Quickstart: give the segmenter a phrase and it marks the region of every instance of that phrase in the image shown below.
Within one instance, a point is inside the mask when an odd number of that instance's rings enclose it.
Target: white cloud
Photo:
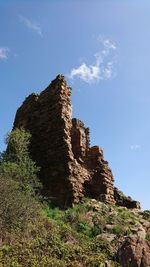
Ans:
[[[116,50],[116,45],[108,39],[102,40],[98,40],[102,43],[103,47],[99,52],[95,54],[95,63],[89,65],[84,62],[78,67],[77,68],[73,68],[68,76],[70,79],[78,78],[88,83],[95,82],[101,80],[105,80],[109,79],[113,77],[114,61],[112,53],[113,52]]]
[[[42,36],[42,31],[40,26],[32,22],[32,21],[25,17],[21,15],[18,15],[18,16],[20,20],[25,26],[33,31],[42,37],[43,35]]]
[[[10,49],[6,47],[0,47],[0,60],[4,60],[8,58],[8,56]]]
[[[133,150],[137,150],[141,149],[141,145],[138,144],[134,144],[130,146],[130,149]]]
[[[95,65],[95,66],[93,65],[87,66],[86,63],[83,63],[77,68],[72,69],[70,75],[68,76],[73,79],[74,77],[78,77],[82,80],[89,83],[90,82],[94,80],[99,80],[100,72],[99,74],[100,70],[99,67]]]
[[[115,50],[117,48],[115,43],[111,41],[108,39],[103,40],[103,38],[101,42],[103,42],[105,48],[108,49],[114,49]]]

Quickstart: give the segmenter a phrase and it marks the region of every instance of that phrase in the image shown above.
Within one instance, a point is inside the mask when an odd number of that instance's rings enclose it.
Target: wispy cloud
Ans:
[[[4,60],[8,58],[8,55],[10,51],[10,49],[6,47],[0,47],[0,60]]]
[[[141,149],[141,145],[137,144],[132,144],[130,147],[131,150],[137,150]]]
[[[84,81],[85,82],[90,83],[95,82],[101,80],[106,80],[112,78],[114,74],[114,62],[115,64],[114,57],[114,51],[117,49],[116,44],[108,39],[105,39],[105,40],[101,38],[99,41],[102,45],[103,47],[99,52],[94,55],[95,59],[95,63],[91,65],[84,62],[78,67],[71,70],[68,76],[70,79],[78,78]]]
[[[22,22],[25,26],[33,31],[42,37],[43,37],[42,31],[40,26],[35,23],[27,18],[21,15],[18,15],[20,22]]]

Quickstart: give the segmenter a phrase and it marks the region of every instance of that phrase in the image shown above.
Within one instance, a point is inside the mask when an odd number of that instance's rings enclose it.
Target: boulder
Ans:
[[[126,238],[122,245],[119,249],[117,253],[117,258],[122,267],[150,267],[150,243],[146,240],[136,236],[131,236]]]

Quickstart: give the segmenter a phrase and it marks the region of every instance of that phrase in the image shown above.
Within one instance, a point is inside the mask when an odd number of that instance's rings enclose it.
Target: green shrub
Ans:
[[[30,222],[34,222],[37,216],[37,215],[40,211],[40,206],[36,200],[37,199],[33,198],[29,192],[22,192],[21,193],[20,188],[18,183],[11,179],[6,179],[0,176],[0,220],[1,238],[5,239],[9,232],[10,233],[11,233],[15,231],[22,231],[26,229],[28,223]]]
[[[114,228],[112,230],[113,233],[117,235],[119,235],[123,234],[123,227],[119,225],[118,225],[114,226]]]
[[[99,239],[97,239],[95,238],[92,243],[90,247],[91,250],[95,252],[100,252],[106,254],[108,259],[112,259],[113,257],[113,253],[112,248],[110,244],[111,243],[105,240]]]
[[[7,148],[5,152],[1,154],[0,163],[0,221],[1,235],[3,240],[8,239],[8,236],[13,232],[24,231],[27,226],[27,224],[33,222],[37,217],[37,215],[40,211],[40,205],[36,199],[34,191],[39,185],[38,179],[36,175],[38,169],[35,164],[30,158],[28,149],[30,137],[30,135],[23,130],[16,129],[7,136]]]
[[[150,234],[147,234],[146,237],[146,241],[147,239],[150,243]]]
[[[102,233],[103,231],[103,227],[100,225],[94,225],[91,229],[91,237],[94,237]]]
[[[64,216],[64,212],[58,208],[59,207],[54,208],[47,206],[43,211],[45,215],[49,218],[56,220],[62,220]]]
[[[9,134],[8,133],[6,140],[7,148],[5,152],[1,155],[0,166],[0,174],[7,179],[11,178],[12,179],[20,183],[20,188],[21,186],[23,190],[28,190],[33,191],[33,189],[37,189],[40,185],[40,184],[36,175],[39,170],[35,163],[30,157],[29,151],[29,147],[31,135],[23,129],[16,129]]]
[[[143,218],[150,221],[150,210],[145,210],[143,213]]]

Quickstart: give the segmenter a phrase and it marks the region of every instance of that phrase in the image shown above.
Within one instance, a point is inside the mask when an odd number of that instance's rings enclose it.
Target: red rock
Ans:
[[[141,238],[134,236],[132,237],[127,237],[126,239],[119,250],[118,251],[118,260],[122,267],[150,267],[150,243],[147,241]]]
[[[67,84],[63,76],[62,75],[58,75],[45,90],[38,95],[36,94],[31,94],[23,103],[17,112],[14,124],[14,128],[23,128],[31,133],[32,137],[30,149],[31,155],[33,159],[41,169],[39,176],[40,179],[43,184],[43,194],[47,196],[56,204],[62,207],[67,207],[79,202],[82,197],[86,196],[110,203],[115,203],[114,194],[114,178],[107,161],[104,160],[103,151],[98,146],[90,147],[89,129],[84,126],[83,122],[77,119],[72,119],[72,108],[70,99],[71,93],[71,89]]]
[[[114,197],[117,205],[120,206],[127,207],[129,209],[140,209],[140,204],[139,202],[134,200],[130,197],[125,196],[122,191],[118,190],[119,189],[115,187],[114,190]]]

